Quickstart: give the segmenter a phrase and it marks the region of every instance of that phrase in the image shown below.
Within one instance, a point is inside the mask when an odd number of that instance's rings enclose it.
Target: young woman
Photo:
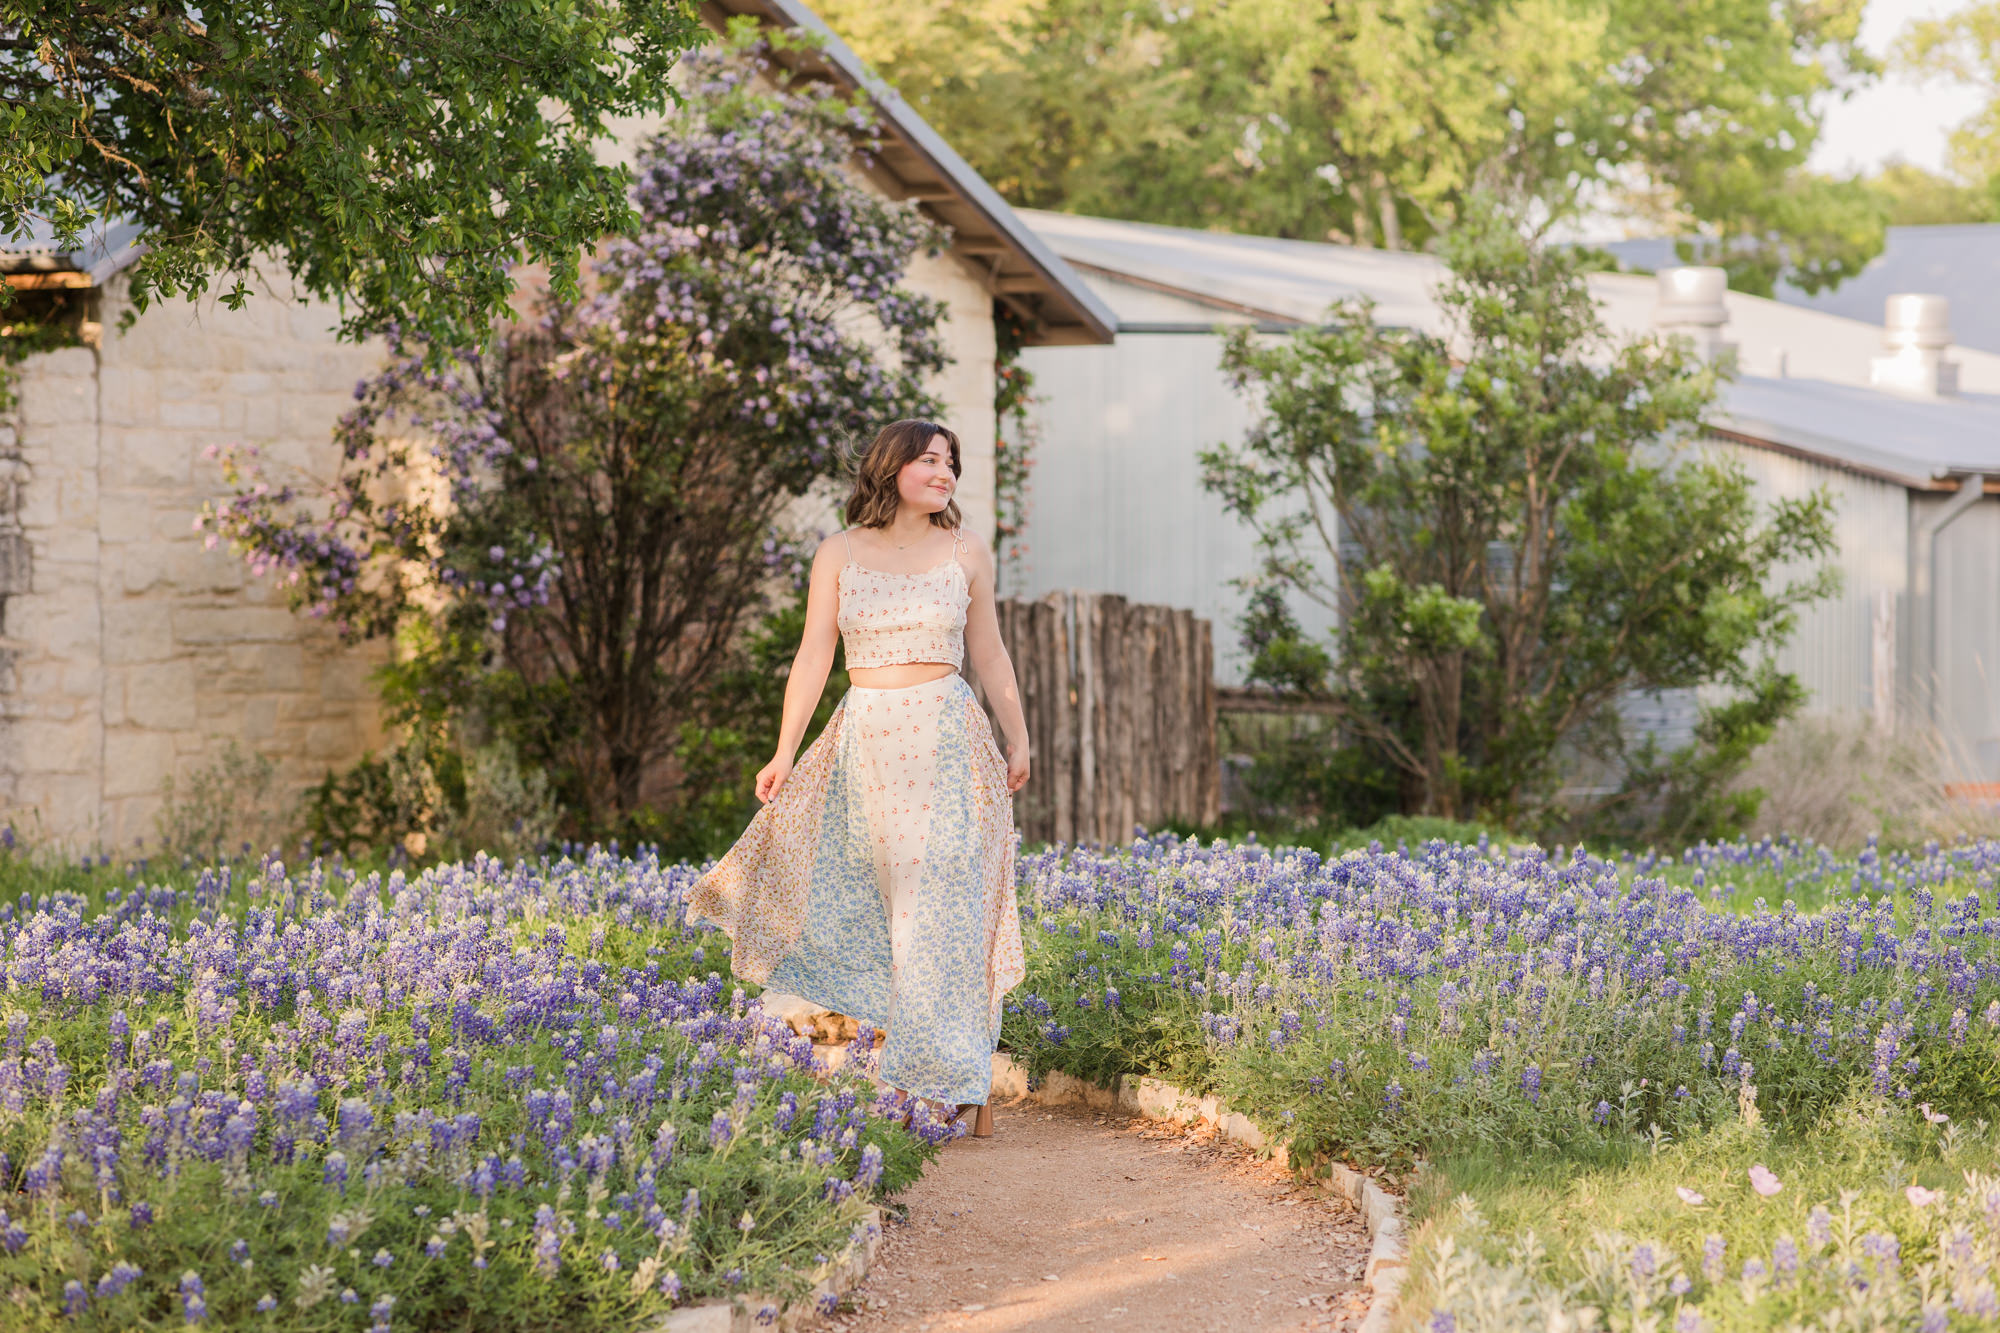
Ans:
[[[1014,671],[997,629],[991,556],[978,542],[966,541],[953,495],[962,469],[956,434],[926,421],[899,421],[884,428],[862,455],[845,513],[850,528],[820,543],[811,569],[805,630],[787,682],[778,752],[756,777],[759,810],[740,839],[694,888],[690,912],[730,934],[735,975],[884,1029],[880,1074],[889,1085],[959,1113],[976,1106],[972,1134],[991,1134],[990,1081],[1004,994],[1025,975],[1014,883],[1015,845],[1011,798],[1030,774],[1028,736]],[[850,686],[824,730],[794,766],[795,753],[833,663],[836,636],[844,643]],[[957,668],[969,657],[1010,742],[1002,758],[982,709]]]

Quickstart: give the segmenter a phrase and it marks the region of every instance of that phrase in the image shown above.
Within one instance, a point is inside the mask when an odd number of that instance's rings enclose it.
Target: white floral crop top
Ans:
[[[847,562],[839,569],[837,624],[842,637],[847,668],[865,668],[910,663],[947,663],[957,668],[963,662],[963,634],[970,594],[965,572],[957,557],[963,545],[962,528],[954,528],[953,554],[934,568],[913,575],[874,570],[854,562],[849,538]]]

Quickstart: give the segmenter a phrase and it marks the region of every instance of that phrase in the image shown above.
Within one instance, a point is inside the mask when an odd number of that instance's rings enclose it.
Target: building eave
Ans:
[[[748,16],[778,27],[802,29],[819,39],[819,51],[800,60],[797,70],[866,93],[882,116],[882,150],[872,158],[871,173],[894,197],[912,199],[951,230],[950,250],[977,273],[990,293],[1020,316],[1030,345],[1111,343],[1117,327],[1117,317],[1073,269],[1040,239],[999,195],[892,87],[868,70],[864,62],[805,5],[793,0],[704,0],[703,19],[719,31],[731,17]]]

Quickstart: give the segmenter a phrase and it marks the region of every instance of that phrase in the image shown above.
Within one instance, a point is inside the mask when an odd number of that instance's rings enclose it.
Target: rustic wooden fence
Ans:
[[[1129,840],[1136,825],[1153,826],[1170,817],[1211,825],[1220,818],[1220,777],[1216,741],[1217,698],[1210,624],[1184,610],[1130,603],[1118,595],[1065,591],[1034,601],[1002,600],[997,603],[1000,628],[1022,691],[1032,751],[1030,780],[1015,799],[1016,821],[1026,842],[1117,842]],[[982,685],[974,684],[991,713]],[[996,719],[995,737],[1006,747]]]

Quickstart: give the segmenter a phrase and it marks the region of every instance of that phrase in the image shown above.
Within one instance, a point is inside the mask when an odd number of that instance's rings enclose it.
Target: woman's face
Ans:
[[[933,513],[943,510],[952,499],[957,480],[950,467],[950,452],[948,442],[942,434],[933,436],[923,453],[903,466],[898,475],[898,490],[900,503],[924,513]]]

